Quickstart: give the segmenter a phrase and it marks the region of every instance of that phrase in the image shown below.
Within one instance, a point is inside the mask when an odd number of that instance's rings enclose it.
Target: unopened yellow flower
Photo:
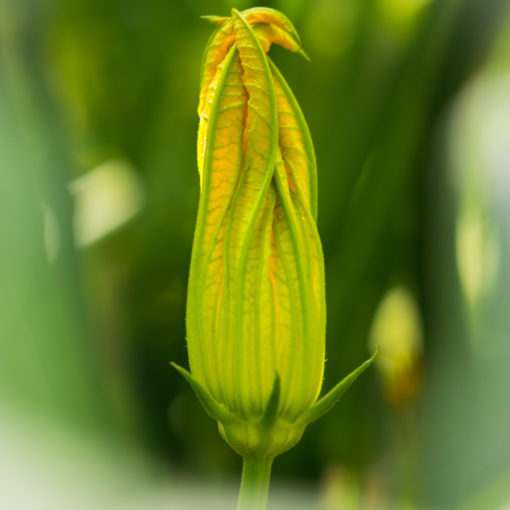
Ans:
[[[316,225],[317,203],[317,182],[315,158],[309,131],[298,104],[285,80],[266,53],[273,42],[293,51],[302,53],[298,35],[289,20],[279,12],[266,8],[253,8],[240,13],[234,9],[230,18],[207,17],[218,26],[210,40],[204,54],[199,108],[198,161],[201,191],[189,280],[187,312],[187,340],[191,374],[179,368],[192,385],[207,411],[219,422],[220,433],[240,455],[272,458],[295,444],[300,438],[307,424],[328,410],[351,383],[369,365],[364,364],[318,402],[324,370],[326,316],[323,257]]]

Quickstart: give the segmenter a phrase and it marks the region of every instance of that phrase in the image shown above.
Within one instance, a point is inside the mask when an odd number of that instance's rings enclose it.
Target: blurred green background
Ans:
[[[188,387],[169,366],[171,359],[186,366],[184,313],[187,275],[198,195],[196,160],[197,107],[201,53],[213,28],[199,18],[205,14],[228,15],[232,6],[241,9],[257,5],[249,1],[87,0],[0,0],[0,508],[230,508],[234,503],[241,462],[220,437],[214,423],[204,413]],[[281,10],[295,23],[311,62],[276,47],[270,53],[293,89],[311,128],[319,166],[319,228],[325,252],[328,312],[326,389],[363,360],[376,343],[382,346],[377,366],[361,378],[329,416],[310,426],[298,446],[275,460],[270,508],[365,509],[505,509],[510,507],[510,6],[509,0],[281,0],[263,4]]]

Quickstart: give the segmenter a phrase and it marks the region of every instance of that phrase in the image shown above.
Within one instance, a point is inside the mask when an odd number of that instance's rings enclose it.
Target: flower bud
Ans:
[[[281,74],[266,54],[272,42],[301,53],[299,37],[290,22],[279,12],[266,8],[253,8],[240,13],[234,9],[230,18],[207,17],[219,26],[208,43],[203,62],[199,110],[198,161],[201,189],[189,280],[187,311],[187,341],[191,373],[179,369],[192,385],[207,411],[218,421],[221,435],[242,456],[273,457],[294,445],[300,438],[306,425],[328,409],[360,372],[354,373],[317,403],[323,377],[325,349],[325,296],[323,257],[316,225],[317,193],[315,156],[308,128],[295,98]]]

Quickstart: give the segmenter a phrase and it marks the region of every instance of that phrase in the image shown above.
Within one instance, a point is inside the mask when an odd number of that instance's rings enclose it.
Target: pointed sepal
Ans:
[[[200,382],[195,379],[189,372],[172,361],[170,365],[179,372],[189,384],[193,390],[207,414],[217,421],[224,422],[228,422],[233,420],[234,416],[223,403],[217,402],[203,386]]]
[[[351,385],[374,361],[379,351],[378,345],[371,357],[354,370],[329,391],[328,393],[321,398],[305,413],[299,421],[308,424],[315,421],[331,410]]]
[[[268,400],[261,422],[263,426],[268,428],[273,426],[276,421],[278,408],[280,401],[280,379],[278,374],[276,372],[271,393]]]

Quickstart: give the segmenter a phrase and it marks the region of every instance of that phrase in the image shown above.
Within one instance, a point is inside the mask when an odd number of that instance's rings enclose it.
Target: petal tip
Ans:
[[[297,53],[303,57],[307,62],[311,62],[311,60],[307,53],[304,51],[302,47],[299,47],[298,51],[297,49]]]
[[[219,26],[223,25],[229,19],[228,17],[213,15],[202,15],[204,16],[200,16],[200,18],[213,24]]]

